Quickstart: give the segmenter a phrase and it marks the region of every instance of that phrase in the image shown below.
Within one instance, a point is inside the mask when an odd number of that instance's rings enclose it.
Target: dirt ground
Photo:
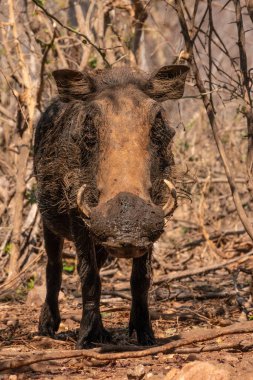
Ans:
[[[225,246],[233,241],[234,253],[227,258],[213,258],[213,263],[224,263],[235,258],[235,263],[208,273],[189,276],[168,282],[164,278],[170,278],[201,267],[212,265],[210,256],[203,254],[203,246],[193,248],[188,246],[174,253],[168,243],[168,236],[156,245],[153,260],[153,283],[150,295],[150,306],[152,322],[158,345],[171,341],[187,331],[198,332],[202,329],[231,326],[237,322],[251,319],[250,283],[253,260],[250,255],[252,244],[245,235],[231,238],[225,237],[219,239]],[[214,340],[181,348],[181,353],[173,352],[148,356],[136,359],[132,358],[106,362],[79,358],[41,362],[10,372],[1,374],[0,379],[68,379],[71,375],[71,379],[165,379],[166,374],[173,368],[180,368],[188,363],[196,361],[207,361],[229,371],[232,379],[253,379],[253,363],[252,359],[253,333],[249,334],[222,336]],[[1,353],[11,352],[14,358],[17,354],[41,350],[70,350],[75,348],[76,335],[81,315],[81,298],[79,281],[76,272],[69,273],[75,266],[75,258],[65,258],[62,290],[60,296],[60,303],[62,322],[55,340],[37,335],[37,328],[40,306],[44,296],[43,274],[44,268],[43,262],[37,269],[37,282],[27,295],[20,293],[15,300],[7,300],[0,303],[1,322],[0,327],[1,361],[5,358]],[[129,261],[119,260],[112,260],[102,271],[103,291],[101,308],[104,324],[113,334],[113,342],[117,347],[126,346],[133,349],[136,344],[136,336],[129,338],[127,330],[130,306],[129,278],[131,267]],[[67,245],[66,256],[72,256],[72,247]],[[207,348],[207,352],[195,352],[197,347]],[[223,344],[230,344],[231,348],[220,350]],[[249,255],[247,260],[245,253]]]

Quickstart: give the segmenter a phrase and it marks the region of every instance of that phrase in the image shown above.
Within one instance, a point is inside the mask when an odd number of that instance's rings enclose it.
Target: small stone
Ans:
[[[225,327],[231,325],[231,321],[230,321],[227,319],[221,319],[219,320],[219,324],[221,327]]]
[[[46,286],[42,285],[42,286],[35,285],[35,287],[29,291],[26,301],[26,305],[34,307],[41,307],[45,300],[46,294]],[[59,293],[59,301],[60,301],[64,300],[65,296],[63,292],[61,290]]]
[[[231,378],[230,374],[227,370],[223,369],[218,366],[211,364],[207,362],[196,361],[191,363],[186,364],[181,370],[175,368],[168,372],[164,378],[164,380],[220,380],[230,380]]]
[[[145,369],[143,365],[142,364],[138,364],[134,369],[129,369],[127,372],[127,378],[130,380],[136,380],[143,379],[143,378],[145,375]]]
[[[8,328],[9,327],[13,327],[17,325],[18,324],[18,320],[16,319],[12,319],[14,320],[8,320],[7,323]]]
[[[198,359],[197,355],[193,354],[189,354],[186,360],[189,361],[196,361]]]
[[[29,292],[26,300],[26,304],[29,306],[40,307],[44,302],[46,294],[46,287],[44,286],[38,286],[34,285],[36,286],[31,290]]]

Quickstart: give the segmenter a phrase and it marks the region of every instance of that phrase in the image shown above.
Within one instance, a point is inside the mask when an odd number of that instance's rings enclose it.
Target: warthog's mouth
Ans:
[[[143,256],[152,246],[152,243],[147,243],[140,245],[132,244],[134,243],[120,242],[111,240],[103,243],[101,244],[104,246],[108,253],[118,258],[135,258]]]
[[[145,254],[149,250],[152,245],[161,235],[164,230],[164,217],[176,207],[176,193],[173,185],[166,185],[171,189],[171,194],[164,208],[153,204],[151,200],[146,200],[134,194],[127,192],[120,192],[112,198],[105,202],[99,204],[88,212],[86,203],[83,199],[85,195],[85,191],[81,190],[78,196],[78,203],[80,211],[89,218],[89,227],[91,232],[97,241],[104,246],[107,251],[115,257],[130,258],[139,257]]]

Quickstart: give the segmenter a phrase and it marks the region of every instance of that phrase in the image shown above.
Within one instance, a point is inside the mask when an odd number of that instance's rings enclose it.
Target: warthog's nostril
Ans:
[[[121,245],[123,248],[131,247],[132,245],[128,243],[122,242]]]

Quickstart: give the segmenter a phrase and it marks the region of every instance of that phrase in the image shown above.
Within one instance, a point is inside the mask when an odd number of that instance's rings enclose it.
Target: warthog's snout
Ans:
[[[156,239],[160,236],[163,231],[164,223],[164,213],[159,207],[145,201],[137,196],[127,192],[122,192],[107,202],[103,203],[92,209],[90,217],[91,230],[94,234],[110,253],[118,257],[135,257],[142,256]]]

